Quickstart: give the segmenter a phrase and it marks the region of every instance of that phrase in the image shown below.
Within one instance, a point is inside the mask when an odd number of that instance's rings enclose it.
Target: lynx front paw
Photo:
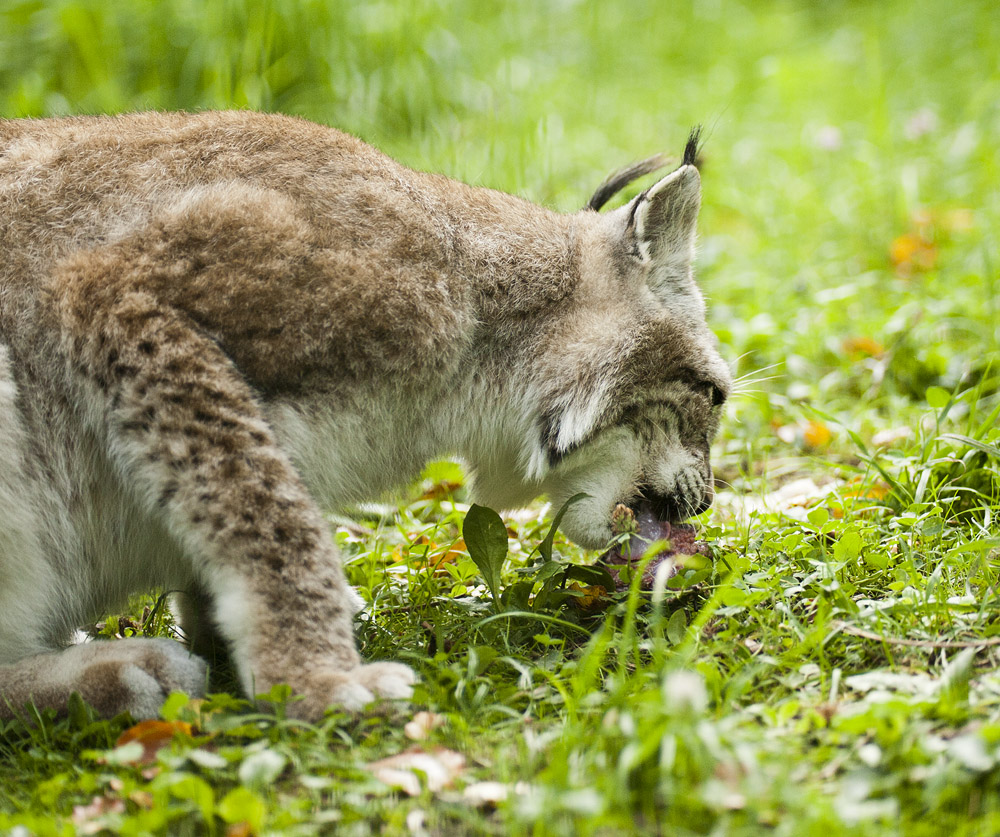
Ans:
[[[408,666],[392,662],[377,662],[361,665],[347,672],[318,674],[310,680],[304,699],[291,705],[290,710],[294,716],[309,719],[319,719],[329,706],[354,712],[379,699],[398,700],[408,699],[412,694],[416,676]]]
[[[180,690],[196,696],[203,694],[206,677],[206,663],[175,641],[163,639],[134,639],[95,642],[72,646],[61,651],[24,658],[12,664],[0,667],[0,718],[20,714],[28,704],[65,714],[72,693],[77,692],[104,718],[128,711],[136,718],[155,718],[169,692]]]
[[[131,639],[80,646],[82,656],[78,687],[82,695],[104,717],[127,711],[137,718],[156,718],[164,699],[173,691],[181,691],[196,696],[203,694],[206,680],[206,663],[178,643],[167,639]]]

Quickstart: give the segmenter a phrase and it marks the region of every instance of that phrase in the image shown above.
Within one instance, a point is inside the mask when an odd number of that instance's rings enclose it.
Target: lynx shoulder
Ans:
[[[585,491],[563,521],[566,532],[584,546],[601,546],[611,535],[611,512],[621,502],[673,521],[703,509],[712,498],[708,449],[730,378],[709,331],[691,265],[701,188],[691,142],[682,165],[622,208],[600,214],[595,208],[635,171],[606,183],[584,211],[561,215],[515,197],[405,168],[353,137],[299,119],[241,112],[0,121],[0,547],[0,716],[17,712],[29,701],[61,709],[76,690],[104,713],[152,714],[170,689],[202,690],[206,658],[223,649],[249,695],[286,681],[303,697],[295,711],[314,719],[331,703],[357,709],[376,697],[406,697],[414,678],[409,668],[393,662],[362,663],[351,635],[356,597],[347,585],[320,509],[370,498],[413,477],[428,458],[450,454],[464,460],[478,501],[505,508],[546,493],[556,502]],[[165,640],[65,645],[74,627],[121,603],[129,593],[158,585],[177,591],[191,650]]]

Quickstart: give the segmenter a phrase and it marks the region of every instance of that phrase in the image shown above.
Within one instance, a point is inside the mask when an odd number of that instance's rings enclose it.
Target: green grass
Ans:
[[[367,765],[414,745],[397,719],[330,717],[316,728],[250,712],[223,695],[197,707],[173,700],[165,715],[196,724],[143,767],[113,746],[128,720],[94,721],[82,706],[71,720],[0,729],[0,832],[64,834],[105,828],[127,834],[241,833],[828,834],[993,834],[1000,831],[1000,597],[1000,429],[1000,281],[998,144],[1000,140],[1000,19],[992,2],[758,2],[412,2],[407,3],[8,1],[0,5],[0,113],[13,116],[161,108],[252,107],[296,113],[355,132],[408,164],[515,192],[564,211],[580,207],[608,170],[658,150],[679,152],[691,124],[706,124],[700,275],[724,352],[746,381],[730,407],[714,453],[723,495],[701,524],[717,555],[655,601],[633,592],[585,611],[567,568],[593,559],[558,537],[547,569],[537,553],[550,524],[540,505],[506,521],[515,534],[502,575],[504,600],[495,608],[471,557],[432,566],[458,537],[467,499],[461,487],[436,499],[421,496],[432,485],[457,478],[452,466],[438,466],[400,498],[392,514],[338,530],[352,580],[378,607],[358,628],[366,655],[410,661],[423,677],[414,704],[444,721],[418,746],[458,751],[466,765],[451,787],[407,796],[376,779]],[[507,801],[476,807],[462,789],[481,780],[504,783]],[[824,490],[777,504],[771,493],[804,478]],[[892,263],[910,234],[929,261]],[[879,434],[902,428],[910,434],[882,447]]]

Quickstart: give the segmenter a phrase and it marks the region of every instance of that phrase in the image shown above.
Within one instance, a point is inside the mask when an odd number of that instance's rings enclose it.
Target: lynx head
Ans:
[[[610,540],[612,511],[619,502],[638,510],[643,506],[661,520],[675,522],[707,509],[713,497],[709,447],[716,431],[721,406],[729,394],[732,379],[706,323],[704,301],[693,277],[692,264],[700,199],[700,177],[695,162],[698,134],[692,133],[681,166],[621,208],[601,215],[596,210],[612,191],[632,177],[652,170],[657,160],[647,161],[606,181],[587,208],[576,216],[578,285],[569,302],[546,323],[546,334],[536,351],[534,386],[537,434],[522,453],[525,482],[548,494],[557,508],[568,498],[582,491],[588,496],[572,505],[563,521],[564,532],[580,545],[598,549]]]

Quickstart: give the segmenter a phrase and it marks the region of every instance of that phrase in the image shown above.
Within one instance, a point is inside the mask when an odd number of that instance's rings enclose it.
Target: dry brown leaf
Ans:
[[[586,611],[602,610],[609,602],[607,589],[601,585],[582,585],[576,582],[571,582],[566,588],[582,594],[571,599],[572,603],[581,610]]]
[[[445,551],[434,554],[428,553],[426,558],[413,562],[412,566],[416,569],[432,569],[436,575],[448,575],[448,570],[442,565],[454,563],[466,554],[466,547],[464,539],[459,538]],[[432,543],[429,549],[437,549],[436,545]]]
[[[412,740],[417,741],[426,739],[431,731],[443,725],[446,720],[444,716],[434,713],[426,711],[420,711],[415,714],[411,720],[404,727],[404,734]]]
[[[845,354],[854,358],[867,357],[881,358],[885,352],[884,346],[876,340],[872,338],[863,336],[845,338],[842,344],[842,349]]]
[[[428,751],[414,747],[400,753],[367,765],[377,779],[392,787],[398,788],[410,796],[418,796],[425,787],[433,793],[452,786],[454,782],[466,769],[466,758],[460,753],[441,747]]]
[[[920,232],[916,231],[903,234],[894,239],[890,246],[890,259],[899,274],[903,276],[908,276],[917,271],[926,271],[934,268],[937,261],[937,246]]]
[[[138,723],[122,732],[116,742],[116,746],[120,747],[131,742],[137,742],[144,748],[141,756],[135,763],[149,763],[155,760],[156,752],[163,747],[168,746],[176,733],[181,732],[190,736],[192,729],[191,725],[185,722],[173,721],[146,720]]]
[[[882,500],[891,492],[891,488],[886,482],[878,481],[868,485],[860,485],[849,488],[844,492],[844,498]]]
[[[410,540],[408,543],[397,545],[392,552],[392,558],[394,562],[398,562],[406,560],[415,552],[421,557],[429,554],[433,551],[438,549],[438,545],[425,535],[409,534]],[[418,561],[416,565],[423,565]]]
[[[125,804],[123,800],[116,798],[104,796],[95,796],[89,804],[73,806],[71,818],[78,834],[97,834],[106,830],[106,824],[101,822],[101,818],[108,814],[125,814]]]

